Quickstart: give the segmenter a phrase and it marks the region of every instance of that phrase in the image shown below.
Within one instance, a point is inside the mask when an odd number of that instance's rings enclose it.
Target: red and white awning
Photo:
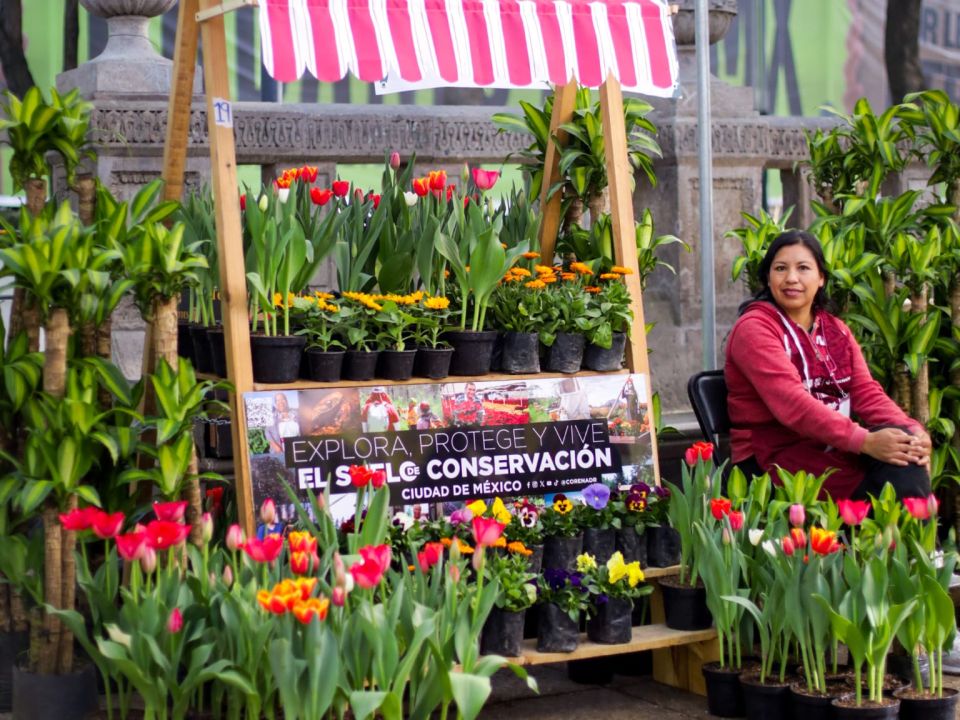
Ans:
[[[321,81],[338,81],[349,71],[363,81],[376,82],[393,75],[413,84],[435,77],[449,84],[510,87],[528,87],[546,82],[559,86],[575,78],[581,86],[598,87],[611,73],[625,90],[659,96],[672,96],[676,84],[677,62],[668,0],[259,0],[263,63],[277,81],[293,82],[307,70]]]

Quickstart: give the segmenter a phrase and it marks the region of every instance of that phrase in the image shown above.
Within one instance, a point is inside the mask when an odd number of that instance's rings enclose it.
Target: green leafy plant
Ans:
[[[532,606],[537,600],[536,588],[532,581],[536,578],[535,574],[529,572],[526,559],[521,555],[517,554],[493,555],[486,561],[484,569],[488,582],[495,583],[499,590],[495,603],[497,607],[507,612],[520,612]]]

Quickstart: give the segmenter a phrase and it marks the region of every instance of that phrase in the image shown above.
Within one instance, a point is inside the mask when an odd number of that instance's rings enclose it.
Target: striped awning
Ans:
[[[625,90],[659,96],[673,95],[678,69],[668,0],[259,0],[263,63],[277,81],[293,82],[307,70],[320,81],[337,81],[350,72],[363,81],[376,82],[396,76],[411,84],[432,80],[453,85],[521,87],[565,84],[574,78],[582,86],[599,87],[611,73]]]

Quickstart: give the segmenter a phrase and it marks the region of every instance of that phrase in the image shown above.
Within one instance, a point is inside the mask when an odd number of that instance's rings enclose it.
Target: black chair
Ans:
[[[728,457],[730,422],[727,410],[727,389],[722,369],[699,372],[690,378],[687,388],[690,401],[704,438],[715,445],[715,454],[720,453],[716,463]]]

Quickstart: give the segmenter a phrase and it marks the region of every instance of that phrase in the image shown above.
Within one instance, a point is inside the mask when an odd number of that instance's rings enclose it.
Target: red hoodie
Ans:
[[[769,302],[754,302],[735,324],[727,340],[725,374],[728,391],[728,410],[731,421],[732,462],[739,462],[753,455],[764,470],[772,470],[775,464],[793,473],[801,469],[820,475],[831,467],[837,469],[824,483],[824,490],[835,499],[849,497],[863,481],[864,471],[860,453],[869,427],[887,424],[909,427],[913,431],[920,431],[920,425],[905,415],[870,374],[860,348],[846,324],[826,311],[817,311],[813,330],[808,333]],[[850,419],[850,410],[866,427]]]

